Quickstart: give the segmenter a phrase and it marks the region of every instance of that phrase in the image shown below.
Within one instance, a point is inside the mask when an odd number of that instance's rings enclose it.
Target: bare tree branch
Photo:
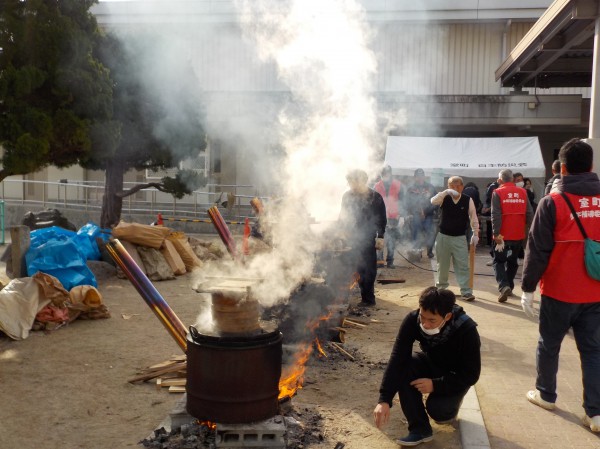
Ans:
[[[167,192],[162,183],[157,183],[153,182],[151,183],[139,184],[126,191],[117,192],[116,195],[121,198],[124,198],[132,195],[143,189],[153,187],[162,192]]]

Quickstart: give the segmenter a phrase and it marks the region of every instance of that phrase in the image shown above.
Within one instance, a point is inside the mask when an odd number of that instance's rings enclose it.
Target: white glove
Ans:
[[[405,221],[405,218],[403,217],[399,217],[398,221],[398,225],[397,227],[398,229],[402,229],[404,225]]]
[[[521,298],[521,302],[522,308],[526,315],[530,318],[534,319],[540,314],[536,310],[533,301],[535,292],[523,292]]]
[[[384,239],[382,238],[376,238],[375,241],[375,249],[379,251],[383,250],[384,246]]]
[[[452,195],[454,197],[459,197],[460,195],[456,190],[452,189],[446,189],[445,191],[446,195]]]
[[[500,252],[502,252],[503,251],[505,246],[504,241],[500,242],[502,243],[497,243],[495,246],[495,251]]]
[[[473,234],[471,239],[470,244],[474,246],[478,246],[477,245],[479,241],[479,238],[477,234]]]

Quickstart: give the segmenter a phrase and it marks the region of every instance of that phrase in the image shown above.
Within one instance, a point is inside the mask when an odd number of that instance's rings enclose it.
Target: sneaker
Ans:
[[[486,266],[492,266],[493,264],[493,260],[489,261],[486,263]]]
[[[586,414],[583,418],[583,425],[590,428],[592,432],[600,432],[600,415],[595,415],[597,416],[590,417]]]
[[[475,296],[471,293],[467,293],[462,295],[462,299],[466,301],[471,302],[475,300]]]
[[[555,403],[544,400],[541,396],[539,390],[530,390],[526,395],[528,401],[538,406],[547,410],[554,410],[556,407]],[[600,426],[600,416],[598,416],[599,424]]]
[[[386,266],[386,268],[392,269],[397,267],[392,263],[387,263]]]
[[[410,432],[408,435],[397,440],[396,441],[400,446],[404,446],[409,447],[415,446],[421,443],[429,442],[433,440],[433,434],[426,435]]]
[[[505,286],[500,290],[500,294],[498,297],[498,302],[503,303],[507,301],[509,294],[510,296],[512,292],[510,288],[511,287]]]
[[[428,258],[430,259],[434,258],[434,253],[432,251],[428,251],[427,254]]]

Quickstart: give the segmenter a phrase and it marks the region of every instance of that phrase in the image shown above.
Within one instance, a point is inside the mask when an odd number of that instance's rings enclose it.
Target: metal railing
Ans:
[[[133,214],[140,213],[169,213],[176,217],[207,217],[207,209],[218,202],[222,202],[228,199],[228,193],[232,194],[235,199],[234,204],[224,208],[225,214],[228,218],[245,219],[250,213],[249,201],[256,196],[254,186],[250,185],[228,184],[207,184],[204,190],[197,190],[179,200],[167,193],[161,192],[153,188],[143,189],[136,193],[124,198],[122,212]],[[45,181],[5,179],[0,185],[0,200],[7,204],[36,205],[43,208],[52,207],[61,207],[66,209],[89,210],[101,210],[105,184],[100,181],[62,180],[57,182]],[[130,188],[140,183],[132,182],[124,182],[124,189]]]

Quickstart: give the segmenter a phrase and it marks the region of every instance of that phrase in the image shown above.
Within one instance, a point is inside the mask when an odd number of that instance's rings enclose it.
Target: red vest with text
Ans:
[[[386,209],[387,218],[397,219],[399,216],[398,202],[401,189],[401,185],[400,181],[396,180],[392,180],[390,185],[389,192],[385,192],[385,187],[383,181],[378,181],[374,187],[374,189],[383,197]]]
[[[540,281],[540,290],[542,294],[564,302],[575,303],[588,303],[600,301],[600,281],[596,281],[588,275],[585,266],[583,237],[576,223],[566,202],[559,193],[550,193],[556,208],[556,224],[553,232],[555,245],[551,254],[548,265]],[[576,212],[589,238],[600,241],[600,196],[579,196],[567,193],[568,197]]]
[[[518,240],[523,240],[525,237],[526,215],[528,197],[525,189],[518,187],[513,183],[508,182],[503,184],[493,192],[500,197],[502,221],[500,233],[505,241]]]

